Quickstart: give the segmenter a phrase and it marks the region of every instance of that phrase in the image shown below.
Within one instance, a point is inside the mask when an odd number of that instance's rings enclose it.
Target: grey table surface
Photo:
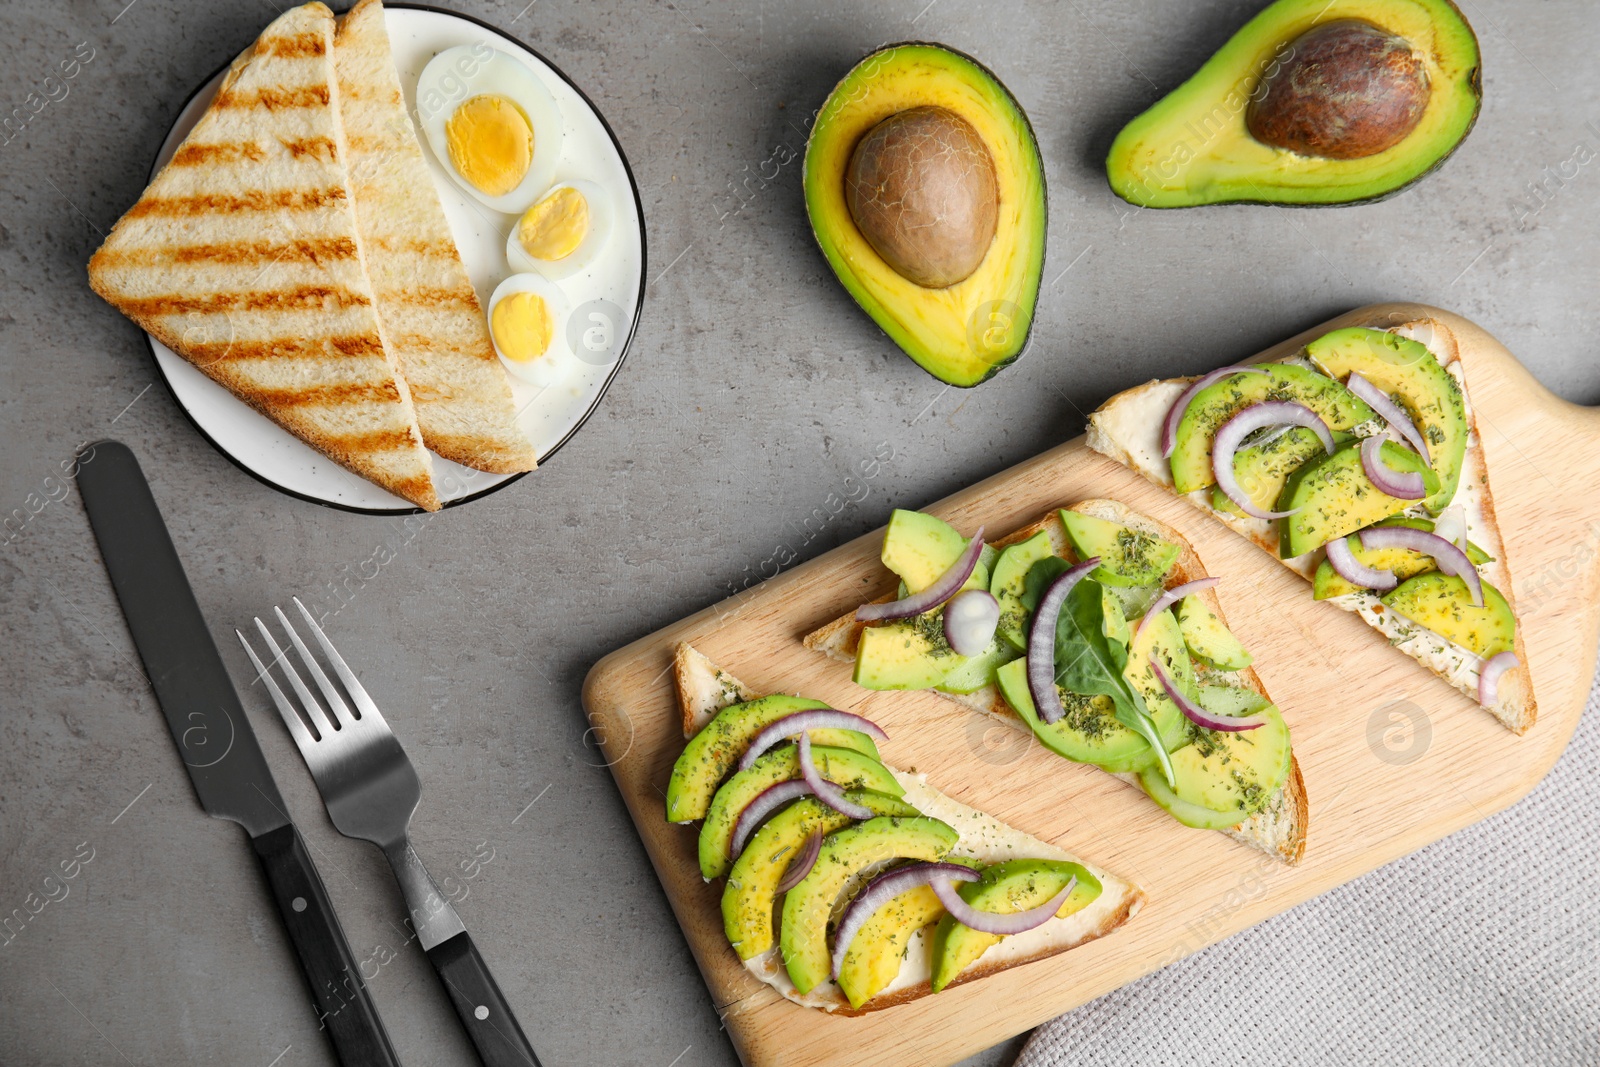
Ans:
[[[187,0],[8,2],[0,7],[0,93],[29,120],[0,145],[0,512],[12,517],[0,554],[0,915],[25,908],[29,921],[0,947],[0,1063],[331,1063],[270,901],[238,830],[199,812],[134,654],[75,492],[59,470],[80,442],[114,434],[138,452],[229,666],[248,677],[228,630],[295,594],[339,601],[330,629],[407,745],[425,784],[414,840],[433,866],[461,867],[461,909],[547,1064],[729,1065],[736,1060],[578,707],[584,673],[601,654],[728,594],[774,554],[807,559],[881,524],[892,506],[917,507],[1080,433],[1086,412],[1115,390],[1148,378],[1222,364],[1358,304],[1405,297],[1448,306],[1484,324],[1563,397],[1600,402],[1599,292],[1600,85],[1594,5],[1578,0],[1463,2],[1484,47],[1485,105],[1475,133],[1437,176],[1384,204],[1321,212],[1243,207],[1141,213],[1110,195],[1099,163],[1117,127],[1187,75],[1260,5],[1259,0],[1072,0],[1014,5],[912,0],[876,3],[461,1],[461,8],[519,36],[567,71],[608,116],[635,169],[647,217],[651,268],[636,345],[597,414],[548,466],[498,494],[418,524],[342,513],[289,498],[244,475],[196,433],[159,383],[142,334],[88,291],[83,266],[104,232],[138,195],[152,153],[189,91],[254,37],[278,5]],[[940,39],[995,68],[1030,113],[1049,173],[1050,247],[1034,344],[1022,362],[975,392],[947,390],[895,351],[835,282],[807,232],[796,163],[808,117],[834,81],[871,46],[906,38]],[[378,853],[334,833],[288,739],[258,692],[245,693],[258,736],[314,851],[400,1051],[410,1063],[473,1063],[472,1055],[420,952],[403,942],[400,899]],[[893,456],[820,531],[800,526],[873,453]],[[70,82],[44,83],[62,59],[93,53]],[[87,855],[72,881],[46,880],[62,862]],[[968,1063],[1007,1063],[1015,1040]]]

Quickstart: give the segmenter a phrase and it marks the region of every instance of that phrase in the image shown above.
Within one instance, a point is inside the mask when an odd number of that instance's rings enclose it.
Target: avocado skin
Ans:
[[[829,93],[808,138],[802,171],[808,220],[821,251],[848,292],[900,349],[932,376],[950,385],[967,388],[981,384],[1018,359],[1030,346],[1047,248],[1048,196],[1042,154],[1026,112],[993,71],[966,53],[932,42],[908,41],[879,47],[856,64]],[[870,90],[872,78],[893,76],[903,56],[928,58],[943,66],[942,76],[965,78],[978,92],[957,95],[985,97],[991,106],[983,116],[956,109],[966,120],[987,119],[1016,135],[1021,175],[1011,172],[980,120],[977,124],[995,160],[1001,203],[1023,204],[1026,245],[1012,271],[993,279],[987,260],[1013,257],[1005,225],[998,229],[988,255],[973,275],[943,290],[924,290],[898,275],[877,256],[848,213],[841,190],[848,161],[860,134],[841,145],[831,144],[832,130]],[[989,305],[1006,318],[1009,335],[996,353],[974,355],[969,339],[977,316]],[[954,293],[964,294],[953,329],[920,331],[913,325],[919,301],[931,306]],[[947,106],[951,101],[929,98],[911,102],[915,105]],[[929,332],[950,349],[944,350],[927,343]],[[867,128],[889,116],[879,114]],[[889,284],[873,281],[879,275]]]
[[[1330,164],[1344,164],[1344,172],[1359,172],[1365,160],[1318,160],[1261,144],[1248,133],[1244,105],[1227,122],[1225,136],[1271,157],[1273,164],[1263,164],[1259,175],[1266,186],[1247,179],[1222,192],[1211,187],[1226,182],[1204,183],[1199,191],[1174,192],[1140,179],[1140,156],[1146,141],[1161,136],[1164,123],[1180,130],[1185,123],[1230,107],[1225,96],[1215,96],[1218,87],[1233,90],[1251,78],[1252,70],[1238,70],[1240,60],[1258,61],[1262,67],[1320,19],[1354,18],[1405,36],[1382,0],[1359,0],[1331,5],[1325,0],[1278,0],[1244,26],[1187,81],[1128,123],[1115,139],[1106,161],[1107,179],[1116,195],[1138,207],[1165,209],[1226,204],[1304,207],[1337,207],[1381,202],[1417,184],[1442,166],[1469,136],[1482,109],[1482,76],[1477,37],[1453,0],[1421,0],[1412,7],[1428,13],[1434,39],[1450,47],[1442,66],[1438,55],[1427,65],[1434,93],[1448,92],[1452,98],[1440,106],[1465,115],[1452,122],[1449,114],[1439,121],[1460,128],[1432,131],[1428,118],[1400,144],[1415,151],[1394,166],[1395,174],[1349,188],[1339,189],[1341,172]],[[1327,185],[1276,186],[1261,176],[1286,156],[1292,165],[1309,174],[1320,166],[1334,178]],[[1437,154],[1419,170],[1412,161],[1431,152]],[[1173,162],[1173,151],[1167,148],[1164,163]],[[1212,138],[1204,138],[1200,147],[1206,151]],[[1369,158],[1381,161],[1388,153]]]

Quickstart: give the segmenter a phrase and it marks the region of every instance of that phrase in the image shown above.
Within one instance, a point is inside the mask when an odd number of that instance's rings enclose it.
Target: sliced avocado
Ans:
[[[706,814],[698,839],[698,858],[702,875],[707,881],[726,874],[731,863],[730,849],[737,818],[754,798],[774,784],[800,777],[797,746],[786,744],[762,755],[751,767],[734,775],[719,788]],[[904,796],[904,789],[889,770],[877,760],[852,750],[825,746],[813,746],[813,762],[823,779],[851,789],[868,789],[894,797]]]
[[[1062,508],[1060,515],[1069,539],[1081,560],[1098,556],[1102,562],[1089,574],[1102,584],[1127,587],[1159,584],[1181,552],[1179,546],[1155,536],[1112,521],[1101,519]]]
[[[1391,572],[1401,581],[1437,568],[1433,558],[1425,554],[1398,548],[1371,550],[1362,547],[1359,535],[1350,535],[1345,541],[1357,560],[1366,565]],[[1321,600],[1359,591],[1363,588],[1347,581],[1337,574],[1325,558],[1317,568],[1313,581],[1314,599]],[[1430,520],[1400,516],[1377,523],[1378,527],[1403,526],[1433,533],[1435,524]],[[1477,566],[1492,559],[1479,545],[1469,542],[1467,548],[1468,557]]]
[[[876,817],[836,831],[825,838],[812,871],[785,895],[781,915],[780,950],[790,977],[802,995],[830,978],[831,955],[827,937],[829,920],[840,894],[854,877],[871,866],[895,859],[934,861],[941,859],[960,840],[957,830],[936,819],[921,816],[908,818]]]
[[[794,712],[828,707],[825,703],[787,695],[773,695],[725,707],[690,740],[674,765],[666,791],[666,817],[669,822],[687,822],[704,816],[718,785],[744,753],[750,741],[762,728]],[[823,729],[808,731],[815,744],[853,749],[875,759],[879,756],[876,745],[868,735],[854,730]]]
[[[1216,382],[1195,394],[1176,429],[1175,448],[1169,460],[1176,492],[1185,494],[1214,485],[1212,443],[1221,426],[1243,409],[1265,401],[1288,401],[1300,404],[1319,415],[1333,432],[1346,432],[1377,417],[1372,409],[1337,381],[1299,364],[1270,363],[1254,368],[1264,373],[1235,373]]]
[[[951,648],[943,632],[943,607],[916,617],[865,627],[859,638],[853,679],[857,685],[873,690],[914,690],[934,687],[942,682],[947,675],[967,663],[968,658],[960,655]]]
[[[1328,333],[1307,345],[1307,356],[1328,374],[1343,381],[1356,372],[1397,401],[1427,442],[1432,469],[1439,479],[1439,489],[1422,503],[1437,515],[1453,500],[1458,486],[1469,435],[1464,399],[1456,379],[1421,342],[1386,331],[1364,328],[1348,328]]]
[[[1022,354],[1032,325],[1045,253],[1047,209],[1043,166],[1033,132],[1021,107],[993,74],[970,57],[936,44],[892,45],[869,54],[836,86],[818,113],[807,144],[802,180],[811,227],[825,257],[847,290],[899,347],[932,375],[954,386],[973,386],[987,379]],[[903,126],[911,148],[933,137],[967,147],[961,156],[907,152],[910,167],[877,155],[888,164],[873,186],[885,194],[913,192],[920,183],[954,181],[962,193],[962,209],[950,217],[980,221],[998,206],[986,245],[980,232],[957,232],[944,225],[916,225],[917,220],[891,211],[866,220],[870,239],[851,202],[862,190],[860,168],[874,161],[868,149],[897,124]],[[970,264],[972,252],[983,256],[969,274],[943,287],[930,288],[909,277],[879,251],[895,230],[914,239],[896,251],[928,263],[955,254]],[[992,192],[968,183],[966,169],[979,176],[992,171]],[[949,162],[961,164],[960,172],[946,169]]]
[[[960,884],[956,890],[965,902],[978,910],[1000,914],[1013,914],[1046,904],[1076,878],[1076,886],[1055,914],[1060,919],[1082,910],[1100,896],[1103,887],[1096,877],[1080,864],[1060,860],[1018,859],[995,864],[984,869],[979,880]],[[933,993],[948,987],[967,967],[978,960],[987,949],[1000,942],[1004,935],[982,933],[962,924],[947,914],[935,930],[931,949]]]
[[[917,932],[940,919],[946,913],[943,905],[931,887],[923,885],[897,895],[882,905],[858,930],[842,960],[837,983],[853,1008],[859,1008],[889,985],[897,977],[912,939]],[[977,860],[967,857],[946,856],[942,862],[958,864],[976,869],[981,865]]]
[[[757,830],[728,872],[721,900],[725,934],[740,959],[749,959],[771,949],[773,942],[773,914],[778,886],[812,830],[819,827],[825,835],[849,825],[853,821],[813,798],[804,798],[776,813]],[[869,790],[848,790],[845,799],[863,805],[879,816],[913,817],[919,814],[912,806],[892,796]]]
[[[1234,462],[1235,479],[1256,506],[1265,510],[1271,510],[1288,478],[1305,462],[1326,452],[1314,431],[1296,426],[1280,436],[1271,437],[1263,443],[1237,450]],[[1211,506],[1217,510],[1236,515],[1245,514],[1218,486],[1213,485],[1211,491]],[[1352,439],[1348,433],[1334,433],[1335,444],[1342,444]]]
[[[1277,510],[1295,512],[1280,521],[1280,554],[1285,560],[1315,550],[1334,538],[1344,536],[1402,512],[1417,501],[1392,497],[1378,490],[1366,475],[1360,455],[1360,443],[1354,441],[1321,458],[1310,461],[1291,477],[1279,499]],[[1413,451],[1387,440],[1378,452],[1382,461],[1397,473],[1421,473],[1426,494],[1437,490],[1438,479],[1422,458]]]
[[[1487,582],[1482,582],[1484,607],[1475,607],[1464,579],[1433,570],[1407,580],[1382,598],[1382,602],[1395,612],[1485,659],[1514,648],[1516,619],[1513,612],[1503,595]]]
[[[882,563],[900,577],[907,593],[917,593],[931,585],[953,565],[970,542],[953,527],[935,517],[922,512],[895,509],[886,529],[881,554]],[[988,588],[988,570],[981,558],[963,588]]]
[[[1009,643],[997,635],[985,652],[979,655],[965,658],[964,662],[950,670],[935,687],[942,691],[959,694],[969,694],[994,683],[996,670],[1001,666],[1018,658],[1021,654]]]
[[[1106,164],[1110,186],[1122,198],[1145,207],[1181,207],[1239,201],[1315,205],[1374,200],[1394,193],[1438,167],[1471,130],[1482,100],[1478,40],[1451,0],[1278,0],[1246,24],[1185,83],[1127,125],[1113,142]]]
[[[1193,656],[1209,666],[1228,671],[1243,670],[1253,662],[1253,657],[1201,598],[1194,594],[1182,598],[1176,605],[1176,617],[1185,645]]]
[[[1055,723],[1046,725],[1039,717],[1027,681],[1026,659],[1019,659],[996,670],[996,682],[1007,702],[1016,710],[1045,747],[1070,760],[1094,764],[1112,772],[1138,771],[1155,759],[1147,740],[1118,720],[1110,697],[1079,694],[1057,687],[1067,714]],[[1187,740],[1186,718],[1162,690],[1157,698],[1148,687],[1160,688],[1147,664],[1152,653],[1176,665],[1170,669],[1180,685],[1192,684],[1193,676],[1175,619],[1165,612],[1148,626],[1130,655],[1127,674],[1144,696],[1160,737],[1169,751]]]
[[[1054,553],[1049,533],[1042,530],[1026,540],[1010,546],[1001,552],[993,568],[989,591],[997,598],[1001,612],[997,633],[1021,652],[1026,649],[1029,611],[1022,602],[1027,573],[1036,562]]]
[[[1123,600],[1118,594],[1115,587],[1102,584],[1102,613],[1104,621],[1103,631],[1108,638],[1120,644],[1126,645],[1131,638],[1132,628],[1127,617],[1124,613]]]
[[[1191,828],[1220,830],[1234,827],[1244,822],[1252,813],[1241,807],[1226,811],[1217,811],[1180,799],[1164,779],[1158,768],[1151,767],[1139,773],[1140,786],[1155,803],[1182,824]]]
[[[1196,699],[1206,710],[1219,715],[1265,715],[1269,720],[1266,726],[1239,732],[1213,731],[1191,723],[1191,743],[1172,754],[1174,783],[1170,793],[1180,802],[1217,813],[1229,827],[1267,803],[1289,774],[1291,754],[1289,729],[1276,709],[1250,690],[1219,686],[1201,686]],[[1141,782],[1153,797],[1162,792],[1158,774],[1147,772],[1141,775]]]

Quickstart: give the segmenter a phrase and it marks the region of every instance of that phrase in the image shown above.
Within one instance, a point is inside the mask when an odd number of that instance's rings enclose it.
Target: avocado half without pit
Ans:
[[[1478,42],[1468,22],[1448,0],[1278,0],[1249,22],[1188,81],[1126,126],[1115,140],[1106,163],[1109,181],[1117,195],[1144,207],[1180,207],[1229,202],[1329,205],[1378,199],[1393,194],[1438,167],[1469,133],[1482,103]]]
[[[893,44],[870,54],[844,77],[821,108],[808,140],[803,176],[808,215],[819,246],[844,287],[903,351],[935,377],[954,386],[975,386],[1021,355],[1032,324],[1045,252],[1046,200],[1042,162],[1026,114],[993,74],[968,56],[937,44]]]

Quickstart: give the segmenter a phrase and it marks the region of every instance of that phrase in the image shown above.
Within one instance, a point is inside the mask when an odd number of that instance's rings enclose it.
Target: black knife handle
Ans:
[[[327,1029],[342,1067],[399,1067],[399,1062],[317,870],[297,828],[292,823],[252,839],[284,923],[316,1001],[322,1025]]]
[[[455,1008],[485,1067],[540,1067],[539,1061],[468,932],[464,931],[429,949],[426,953],[444,984]]]

